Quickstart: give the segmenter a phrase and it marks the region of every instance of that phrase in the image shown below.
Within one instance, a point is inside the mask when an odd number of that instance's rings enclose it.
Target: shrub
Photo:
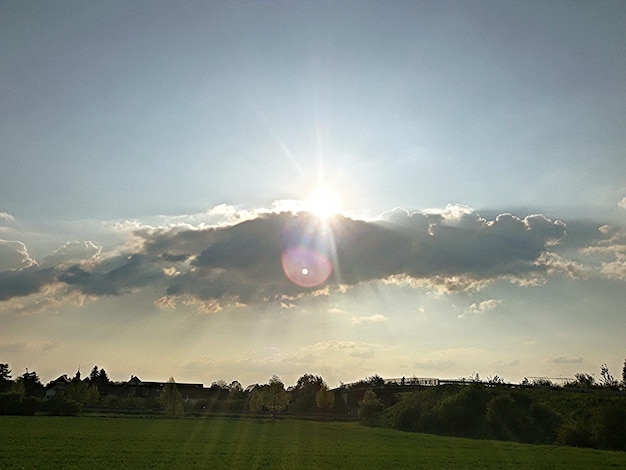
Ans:
[[[381,413],[383,409],[383,405],[381,401],[372,390],[367,390],[364,395],[359,412],[359,417],[362,423],[367,426],[379,426],[380,424]]]
[[[494,436],[499,439],[518,441],[527,441],[530,433],[531,425],[530,419],[523,412],[521,408],[509,393],[496,395],[488,404],[486,411],[486,419]]]
[[[44,411],[52,415],[63,416],[76,416],[80,413],[81,409],[81,405],[77,402],[73,400],[66,397],[56,396],[44,403],[43,410]]]
[[[533,425],[532,439],[536,443],[541,443],[550,444],[555,442],[557,438],[560,426],[562,425],[562,416],[547,405],[539,402],[540,403],[533,403],[530,408],[530,415]]]
[[[564,423],[559,430],[557,441],[558,444],[560,444],[578,447],[593,447],[593,441],[589,427],[584,424],[581,420],[571,418],[571,419]]]
[[[595,442],[599,447],[616,450],[626,450],[626,406],[619,406],[615,404],[608,404],[595,410],[591,421],[592,435]]]

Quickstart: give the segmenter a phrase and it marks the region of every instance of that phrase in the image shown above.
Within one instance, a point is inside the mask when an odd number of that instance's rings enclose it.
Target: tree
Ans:
[[[183,411],[183,400],[182,395],[178,390],[174,378],[170,377],[160,394],[159,401],[168,416],[176,417],[182,415]]]
[[[384,379],[377,374],[374,375],[366,379],[366,383],[367,383],[373,386],[383,386],[384,384]]]
[[[607,365],[602,363],[601,368],[601,381],[600,385],[604,387],[611,388],[617,388],[618,382],[610,373]]]
[[[99,398],[99,393],[96,385],[88,385],[86,382],[73,379],[67,386],[63,394],[65,398],[73,401],[79,404],[83,404],[92,405],[98,402]]]
[[[284,385],[281,379],[277,376],[273,374],[268,383],[268,387],[264,389],[264,405],[272,414],[286,409],[289,403],[289,398],[284,388]]]
[[[312,393],[316,393],[321,388],[324,383],[322,377],[310,374],[307,373],[300,377],[297,382],[295,387],[292,393],[297,396],[302,395],[306,395]]]
[[[626,387],[626,360],[625,358],[622,373],[622,386],[625,387]]]
[[[316,402],[316,394],[324,384],[322,377],[306,373],[299,378],[294,388],[290,392],[291,402],[289,406],[289,411],[297,413],[313,413],[317,411]]]
[[[566,382],[565,386],[569,387],[580,388],[586,388],[584,389],[592,388],[595,384],[595,380],[593,376],[589,374],[585,373],[575,373],[575,380]]]
[[[38,397],[43,396],[44,390],[43,384],[41,384],[40,379],[36,372],[28,372],[28,370],[16,380],[23,385],[24,395]]]
[[[367,390],[364,395],[359,412],[359,417],[362,423],[367,426],[376,426],[380,424],[380,416],[383,409],[383,405],[381,401],[377,396],[375,392],[371,390]]]
[[[333,407],[335,403],[335,396],[333,391],[329,390],[327,384],[323,383],[319,390],[317,392],[315,397],[317,408],[323,411],[330,411]]]
[[[242,386],[240,382],[234,379],[228,387],[229,391],[229,398],[233,400],[239,400],[244,398],[245,394]]]
[[[95,365],[91,372],[89,377],[89,381],[92,385],[97,386],[98,390],[103,394],[107,394],[106,393],[109,387],[110,383],[107,373],[104,368],[100,369]]]
[[[249,403],[250,411],[255,412],[260,412],[264,410],[274,413],[286,409],[289,403],[289,398],[282,381],[278,376],[274,375],[269,380],[268,384],[260,386],[254,389],[251,395]]]
[[[249,405],[250,411],[254,413],[258,413],[263,410],[264,402],[264,397],[263,388],[257,386],[252,392],[250,398]]]
[[[11,371],[8,364],[4,363],[0,363],[0,393],[7,391],[11,386],[12,382],[11,377]]]

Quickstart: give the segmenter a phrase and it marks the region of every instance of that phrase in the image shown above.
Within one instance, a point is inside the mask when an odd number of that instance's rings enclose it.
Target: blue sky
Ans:
[[[626,8],[622,2],[255,2],[106,2],[91,5],[66,2],[3,2],[0,8],[0,312],[0,359],[19,371],[37,369],[45,380],[97,363],[119,381],[133,374],[149,379],[262,382],[276,372],[289,384],[306,372],[320,374],[332,384],[371,375],[461,377],[475,372],[518,380],[525,376],[567,376],[580,371],[596,373],[605,361],[615,373],[624,359],[626,255],[626,95]],[[335,192],[341,213],[328,219],[308,216],[311,191],[323,184]],[[295,262],[296,278],[287,270]]]

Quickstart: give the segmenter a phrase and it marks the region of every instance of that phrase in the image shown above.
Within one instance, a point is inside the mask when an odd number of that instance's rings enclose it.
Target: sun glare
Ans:
[[[319,186],[310,193],[305,201],[307,210],[315,214],[319,217],[326,218],[335,215],[341,211],[341,203],[338,194],[331,188],[327,186]]]

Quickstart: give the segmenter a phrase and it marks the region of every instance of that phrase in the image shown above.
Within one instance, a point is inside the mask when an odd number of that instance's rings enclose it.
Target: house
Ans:
[[[45,399],[47,400],[52,398],[63,393],[68,385],[71,381],[67,376],[68,375],[63,374],[56,379],[48,383],[46,387],[45,395]]]

